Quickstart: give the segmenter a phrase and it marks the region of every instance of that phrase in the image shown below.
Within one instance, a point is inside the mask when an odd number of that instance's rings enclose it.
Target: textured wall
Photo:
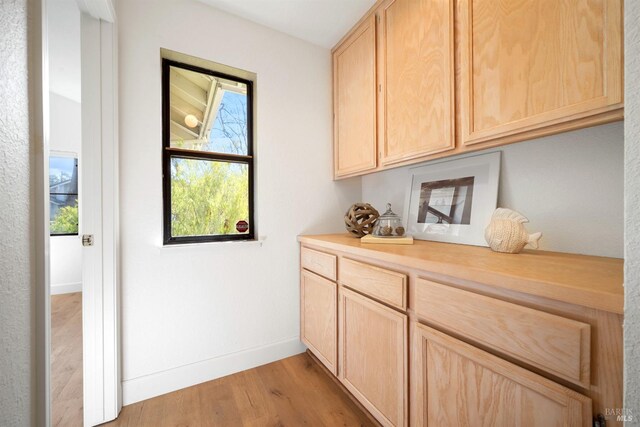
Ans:
[[[623,257],[623,188],[624,138],[622,121],[602,126],[588,128],[506,146],[499,149],[503,152],[502,159],[498,206],[516,209],[529,218],[530,222],[526,227],[532,232],[542,231],[541,249],[564,252],[617,257]],[[401,214],[408,182],[408,167],[404,167],[362,177],[363,201],[371,203],[379,209],[383,208],[387,200],[394,204],[396,213]],[[604,212],[594,206],[594,200],[604,207]]]
[[[625,1],[625,8],[625,201],[625,366],[625,407],[633,412],[634,422],[640,422],[640,25],[640,1]]]
[[[1,0],[0,5],[0,236],[0,426],[28,426],[32,424],[32,393],[34,382],[32,370],[33,345],[32,338],[32,261],[30,187],[31,163],[29,141],[28,88],[27,69],[27,0]]]

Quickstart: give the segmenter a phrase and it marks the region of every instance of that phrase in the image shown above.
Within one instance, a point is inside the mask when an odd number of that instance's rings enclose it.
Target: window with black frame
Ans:
[[[163,59],[162,81],[163,87],[163,176],[164,244],[254,239],[253,194],[252,82],[203,68]]]
[[[78,161],[76,157],[54,156],[50,156],[49,161],[50,227],[50,236],[71,235],[78,235]]]

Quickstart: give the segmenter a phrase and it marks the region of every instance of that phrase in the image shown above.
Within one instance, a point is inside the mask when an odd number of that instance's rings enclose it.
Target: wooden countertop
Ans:
[[[298,242],[331,250],[346,252],[411,268],[427,271],[507,289],[615,313],[623,314],[623,259],[618,259],[542,251],[526,250],[519,254],[505,254],[493,252],[490,248],[416,240],[414,245],[396,245],[362,244],[359,239],[346,234],[337,234],[298,236]]]

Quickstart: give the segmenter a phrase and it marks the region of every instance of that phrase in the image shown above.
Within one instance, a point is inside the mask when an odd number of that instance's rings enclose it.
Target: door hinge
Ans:
[[[85,246],[93,246],[94,242],[94,236],[89,234],[84,234],[82,237],[82,245]]]

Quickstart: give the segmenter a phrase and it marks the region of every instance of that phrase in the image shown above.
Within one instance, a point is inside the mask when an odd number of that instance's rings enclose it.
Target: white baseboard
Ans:
[[[259,366],[301,353],[306,349],[297,336],[290,339],[263,346],[253,348],[178,367],[132,379],[124,380],[122,384],[123,398],[123,405],[131,404],[228,375]]]
[[[50,294],[53,295],[81,292],[82,290],[82,282],[76,283],[54,284],[51,284],[50,289]]]

